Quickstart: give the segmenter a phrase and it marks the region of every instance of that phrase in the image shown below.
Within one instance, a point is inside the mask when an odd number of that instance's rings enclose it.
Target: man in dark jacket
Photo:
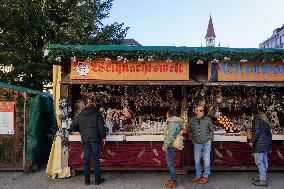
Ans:
[[[191,118],[190,117],[189,124],[189,131],[188,129],[190,139],[191,139],[194,145],[194,156],[196,172],[196,177],[192,179],[192,182],[197,182],[201,184],[204,184],[208,182],[208,178],[210,174],[210,162],[211,142],[213,141],[214,137],[214,130],[212,122],[210,117],[206,116],[205,115],[203,106],[196,106],[195,108],[195,112],[196,116]],[[202,175],[202,172],[201,159],[203,156],[204,166],[204,171]]]
[[[95,184],[98,185],[104,182],[106,180],[103,178],[101,178],[100,163],[99,158],[100,160],[101,149],[106,143],[106,132],[104,120],[102,114],[97,110],[93,104],[89,104],[88,106],[81,111],[78,117],[74,119],[70,127],[70,131],[76,131],[80,132],[84,151],[84,160],[85,180],[85,184],[88,185],[90,184],[90,157],[93,153],[94,161]]]
[[[267,157],[268,153],[272,148],[272,138],[271,129],[269,125],[268,119],[266,115],[262,109],[259,109],[255,118],[253,121],[252,128],[252,136],[250,145],[252,145],[252,150],[254,154],[255,160],[256,165],[258,166],[260,175],[258,177],[251,179],[254,181],[253,184],[259,186],[267,186],[267,180],[266,176],[268,167],[268,161]]]

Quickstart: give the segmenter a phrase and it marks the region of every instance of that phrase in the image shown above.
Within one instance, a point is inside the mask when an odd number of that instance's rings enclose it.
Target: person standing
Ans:
[[[257,111],[257,114],[253,120],[252,129],[252,136],[250,145],[251,145],[255,160],[255,162],[259,170],[259,176],[251,179],[254,181],[251,183],[257,186],[268,186],[267,180],[268,160],[267,156],[269,151],[271,151],[272,147],[272,138],[271,129],[269,125],[269,122],[264,110],[260,107]]]
[[[195,116],[189,119],[189,136],[192,141],[194,145],[194,156],[196,173],[196,177],[191,180],[193,182],[197,182],[200,184],[204,184],[208,182],[208,180],[210,173],[210,162],[211,142],[213,141],[214,137],[214,129],[213,127],[211,118],[205,115],[203,106],[196,106],[194,112],[195,112]],[[204,165],[204,171],[202,175],[201,157],[203,157]]]
[[[170,188],[176,188],[177,184],[176,167],[175,169],[174,160],[176,154],[176,150],[172,145],[173,142],[177,136],[180,132],[184,122],[182,118],[180,117],[175,116],[175,114],[174,110],[170,109],[169,109],[167,113],[166,127],[165,131],[164,142],[162,149],[166,152],[166,159],[170,172],[170,177],[172,178],[165,183],[165,187]]]
[[[93,154],[94,162],[95,185],[99,185],[105,181],[105,179],[101,177],[100,164],[100,157],[102,148],[106,143],[106,130],[104,120],[102,115],[96,108],[94,104],[88,103],[86,107],[81,111],[77,118],[75,118],[71,124],[70,129],[72,131],[76,131],[80,132],[84,153],[84,166],[85,184],[88,185],[90,184],[90,160],[91,154]]]

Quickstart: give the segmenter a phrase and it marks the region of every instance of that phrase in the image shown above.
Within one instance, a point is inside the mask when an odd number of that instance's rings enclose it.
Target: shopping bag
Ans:
[[[181,132],[176,136],[176,137],[173,142],[172,145],[172,146],[178,150],[182,150],[184,146],[183,139],[184,139]]]

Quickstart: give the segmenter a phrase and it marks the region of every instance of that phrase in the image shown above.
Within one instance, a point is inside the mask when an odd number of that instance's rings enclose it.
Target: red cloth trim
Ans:
[[[162,167],[167,168],[166,158],[166,154],[162,151],[162,147],[163,143],[161,142],[153,142],[151,147],[151,142],[132,142],[134,143],[119,142],[118,144],[109,142],[104,148],[102,152],[101,159],[102,159],[101,166],[109,166],[132,167]],[[83,161],[81,156],[82,154],[82,145],[77,142],[71,142],[69,150],[69,167],[79,167],[83,166]],[[181,151],[177,151],[175,160],[175,164],[177,167],[181,167]],[[153,149],[157,149],[158,156],[155,155]],[[113,156],[106,151],[111,150],[111,153],[116,154]],[[145,149],[144,153],[140,152]],[[93,162],[91,160],[91,165]],[[140,153],[140,157],[138,157]]]

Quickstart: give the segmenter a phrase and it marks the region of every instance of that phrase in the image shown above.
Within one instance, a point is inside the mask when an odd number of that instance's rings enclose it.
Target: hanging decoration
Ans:
[[[69,138],[69,129],[72,122],[71,115],[72,109],[66,98],[61,98],[59,101],[59,110],[61,121],[62,126],[61,127],[57,133],[56,135],[61,137],[61,143],[62,147],[68,147],[69,143],[68,136]]]
[[[223,130],[228,133],[229,132],[251,132],[252,125],[255,114],[255,110],[259,107],[263,107],[266,111],[269,121],[273,133],[278,134],[283,134],[283,128],[280,127],[284,125],[283,121],[284,96],[281,95],[281,88],[261,87],[263,88],[249,87],[233,87],[227,86],[225,87],[207,87],[206,94],[205,105],[208,111],[208,115],[212,118],[215,127],[215,131],[221,132]],[[204,103],[204,96],[202,91],[205,88],[201,88],[190,91],[194,94],[194,103],[199,105]]]

